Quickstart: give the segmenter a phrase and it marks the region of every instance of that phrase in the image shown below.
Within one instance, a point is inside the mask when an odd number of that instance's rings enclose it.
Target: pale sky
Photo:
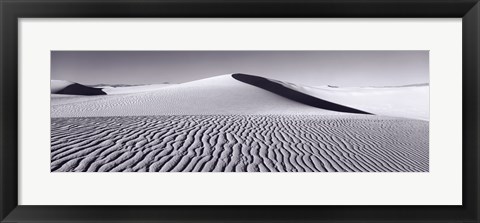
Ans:
[[[51,79],[60,80],[67,80],[84,84],[134,84],[181,83],[231,73],[242,73],[261,76],[289,82],[313,86],[329,85],[344,86],[390,86],[425,83],[429,83],[429,51],[424,51],[51,51]]]

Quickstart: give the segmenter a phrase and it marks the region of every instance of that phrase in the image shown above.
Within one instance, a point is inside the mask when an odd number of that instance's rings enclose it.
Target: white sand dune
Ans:
[[[233,79],[229,74],[181,84],[163,84],[122,87],[103,88],[102,90],[110,96],[86,96],[62,97],[57,95],[52,97],[52,117],[78,117],[111,116],[151,115],[187,114],[194,115],[200,114],[204,115],[209,114],[297,114],[338,115],[338,112],[319,109],[290,100],[266,91],[260,88],[243,83]],[[377,115],[425,120],[429,121],[429,85],[395,87],[375,87],[335,88],[326,86],[314,87],[289,83],[276,80],[271,80],[282,84],[288,88],[322,99],[368,112]],[[73,82],[62,81],[52,82],[52,91],[54,86],[62,86]]]
[[[285,82],[277,81],[286,87],[326,100],[365,111],[377,115],[408,118],[424,120],[429,120],[429,85],[419,85],[392,87],[351,87],[347,88],[343,87],[338,88],[325,86],[314,87],[295,84]]]
[[[246,115],[218,116],[214,115],[202,116],[153,116],[119,117],[52,118],[51,147],[51,170],[61,172],[71,171],[78,172],[91,171],[95,172],[124,171],[178,172],[408,172],[421,172],[428,171],[428,122],[408,119],[396,119],[367,115],[345,116],[252,116]]]
[[[163,87],[155,91],[133,94],[109,95],[100,97],[94,96],[88,96],[86,101],[78,102],[78,99],[74,99],[74,103],[69,103],[65,100],[62,104],[53,101],[57,99],[52,98],[51,117],[85,117],[108,116],[127,116],[150,115],[206,115],[223,114],[227,115],[236,114],[244,114],[248,115],[263,114],[267,115],[278,114],[305,114],[315,115],[338,114],[338,112],[324,110],[305,105],[285,98],[266,91],[257,87],[240,82],[232,78],[231,75],[223,75],[191,82]]]
[[[51,105],[51,170],[59,172],[81,172],[138,171],[161,172],[355,172],[429,172],[429,140],[428,106],[428,91],[418,86],[374,89],[340,89],[325,87],[311,87],[295,85],[282,82],[284,86],[314,97],[374,113],[375,115],[357,114],[333,111],[310,106],[235,79],[229,74],[181,84],[144,87],[139,85],[128,89],[123,87],[103,89],[111,95],[82,96],[52,94]],[[400,103],[397,97],[407,97]],[[412,105],[407,100],[413,100]]]

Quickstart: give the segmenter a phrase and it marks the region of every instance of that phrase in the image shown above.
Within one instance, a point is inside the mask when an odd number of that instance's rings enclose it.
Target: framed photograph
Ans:
[[[418,0],[403,2],[387,0],[372,1],[205,1],[101,1],[79,0],[47,1],[1,1],[1,59],[0,222],[405,222],[479,222],[479,110],[479,1],[441,1]]]

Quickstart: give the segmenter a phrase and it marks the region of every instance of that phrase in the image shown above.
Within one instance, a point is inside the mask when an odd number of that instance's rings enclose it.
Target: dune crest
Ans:
[[[370,114],[370,113],[353,108],[345,106],[318,98],[302,92],[294,90],[283,85],[265,78],[257,76],[237,73],[232,75],[232,77],[239,81],[252,85],[276,94],[297,102],[308,105],[313,107],[340,112],[362,114]]]

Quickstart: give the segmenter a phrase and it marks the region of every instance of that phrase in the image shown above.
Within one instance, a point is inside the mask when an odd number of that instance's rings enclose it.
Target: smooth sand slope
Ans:
[[[425,84],[403,86],[369,87],[346,87],[317,86],[315,87],[302,85],[274,80],[270,81],[280,84],[286,88],[328,101],[341,104],[344,106],[351,107],[369,113],[377,115],[408,118],[424,120],[429,121],[429,85]]]
[[[263,85],[255,85],[237,80],[230,75],[224,75],[182,84],[150,86],[147,90],[139,86],[128,89],[116,88],[112,94],[88,96],[52,94],[51,113],[51,170],[60,172],[69,171],[91,171],[98,172],[115,171],[186,172],[311,172],[424,172],[429,170],[429,130],[428,115],[419,117],[410,107],[384,99],[383,92],[394,91],[393,95],[410,95],[423,98],[424,91],[407,87],[399,89],[331,89],[327,87],[307,87],[270,79],[284,87],[321,100],[317,107],[303,103],[304,99],[296,100],[268,89]],[[328,102],[354,109],[374,113],[366,114],[332,111],[328,106]],[[384,109],[381,104],[366,102],[362,107],[354,107],[356,102],[351,96],[359,100],[368,100],[376,97],[393,105]],[[399,110],[391,112],[391,108]]]
[[[317,115],[334,114],[338,112],[320,109],[303,104],[266,91],[257,87],[246,84],[236,80],[230,75],[224,75],[181,84],[158,88],[159,90],[132,94],[114,95],[108,95],[105,97],[92,97],[87,101],[71,103],[65,102],[60,105],[52,101],[56,98],[52,98],[51,117],[83,117],[116,116],[161,115],[213,115],[222,114],[226,115],[241,114],[249,115],[258,114],[270,115],[273,114],[304,114]]]
[[[169,84],[153,84],[151,85],[146,85],[132,86],[118,87],[114,87],[106,86],[102,87],[102,91],[104,91],[107,95],[126,94],[140,93],[145,92],[156,91],[163,87],[172,86]]]

